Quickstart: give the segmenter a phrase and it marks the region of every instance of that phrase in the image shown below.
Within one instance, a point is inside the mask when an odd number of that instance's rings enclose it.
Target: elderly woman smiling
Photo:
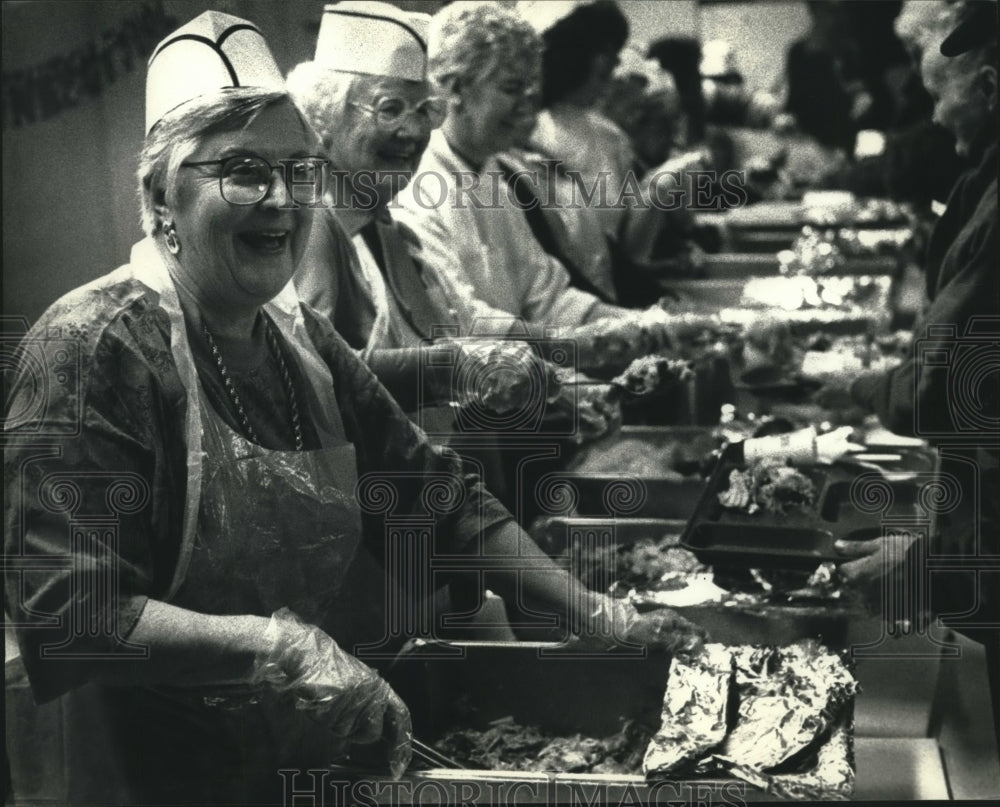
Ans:
[[[482,302],[496,310],[495,318],[515,316],[539,334],[561,328],[561,336],[576,339],[580,369],[606,371],[624,369],[630,361],[652,352],[679,349],[687,337],[718,326],[716,318],[698,315],[671,316],[656,304],[643,312],[609,304],[593,293],[572,286],[568,268],[545,249],[535,235],[517,191],[518,181],[535,182],[505,161],[503,152],[523,142],[535,121],[538,110],[537,92],[541,75],[542,41],[523,18],[497,3],[458,3],[444,7],[432,18],[428,46],[428,73],[448,103],[448,115],[442,127],[432,132],[416,176],[399,192],[394,217],[417,234],[416,257],[456,287],[467,287]],[[600,345],[615,344],[614,351]]]
[[[282,79],[256,27],[236,18],[208,11],[161,42],[150,62],[147,84],[147,132],[139,171],[146,239],[133,249],[130,263],[55,302],[25,340],[6,418],[6,496],[5,557],[23,556],[25,565],[7,565],[6,608],[16,626],[21,663],[7,666],[8,687],[27,678],[39,707],[16,699],[7,716],[19,731],[12,767],[15,794],[20,800],[96,804],[283,803],[289,770],[324,769],[352,744],[384,740],[390,770],[399,776],[409,757],[409,711],[384,680],[345,649],[382,633],[365,633],[368,604],[360,598],[384,581],[360,570],[361,558],[388,553],[385,509],[365,484],[379,484],[395,518],[416,513],[434,521],[435,551],[525,558],[535,573],[505,572],[506,597],[522,586],[526,600],[578,620],[599,614],[609,633],[661,646],[690,647],[699,641],[698,629],[676,617],[642,618],[596,595],[585,595],[519,531],[511,517],[449,451],[433,448],[325,320],[299,301],[290,282],[309,230],[317,142],[283,88]],[[436,481],[449,487],[448,507],[424,490]],[[46,378],[33,376],[39,349],[53,362]],[[48,386],[43,406],[32,405],[39,381]],[[38,761],[52,767],[40,783]]]

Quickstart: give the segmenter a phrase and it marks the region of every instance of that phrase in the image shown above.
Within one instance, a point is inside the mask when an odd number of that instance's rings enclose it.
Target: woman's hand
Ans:
[[[903,561],[911,544],[918,538],[915,534],[902,532],[885,535],[868,540],[860,541],[837,540],[834,545],[835,551],[848,560],[840,565],[838,570],[840,578],[851,588],[862,589],[872,585]]]
[[[664,608],[640,614],[630,602],[605,595],[596,595],[590,616],[589,635],[606,649],[622,644],[638,644],[651,649],[661,649],[676,654],[691,654],[697,651],[708,638],[707,631],[671,610]]]
[[[837,572],[846,602],[863,611],[886,618],[885,605],[887,601],[896,600],[903,593],[906,579],[910,574],[905,568],[910,547],[918,538],[913,534],[902,532],[889,534],[865,541],[853,541],[837,540],[834,545],[835,551],[848,560],[839,565]],[[897,623],[905,623],[919,617],[916,602],[904,605],[911,598],[903,597],[903,611],[895,614]],[[907,609],[914,611],[907,614]]]
[[[447,340],[436,344],[435,348],[445,347],[455,351],[450,368],[448,398],[465,406],[477,406],[499,414],[517,410],[526,406],[535,394],[545,394],[549,372],[539,354],[528,343],[516,341]]]
[[[253,685],[267,684],[279,693],[289,693],[294,697],[297,708],[308,711],[314,718],[325,724],[334,735],[352,743],[365,744],[384,739],[388,747],[388,764],[394,778],[400,777],[410,761],[411,722],[407,707],[386,682],[373,670],[337,645],[332,638],[318,628],[304,623],[288,609],[281,609],[273,615],[264,636],[267,649],[256,656],[251,681]]]

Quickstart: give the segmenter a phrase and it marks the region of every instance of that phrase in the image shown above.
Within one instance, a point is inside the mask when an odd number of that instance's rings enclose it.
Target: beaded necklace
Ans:
[[[290,406],[292,427],[294,435],[296,452],[304,448],[297,398],[291,376],[273,331],[266,317],[264,321],[266,341],[271,352],[278,364]],[[251,442],[260,443],[255,430],[250,422],[238,393],[223,360],[217,345],[207,326],[203,321],[203,332],[214,359],[227,392],[236,409],[237,415],[246,435]]]

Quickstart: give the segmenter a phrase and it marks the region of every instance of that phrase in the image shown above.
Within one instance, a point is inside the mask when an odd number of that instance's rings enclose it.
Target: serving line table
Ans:
[[[956,636],[946,637],[962,648],[961,659],[907,658],[926,649],[922,640],[911,638],[888,641],[883,659],[858,659],[856,672],[862,688],[855,705],[855,753],[857,776],[853,800],[899,802],[922,800],[987,799],[1000,794],[1000,768],[987,706],[982,699],[987,691],[985,665],[981,648]],[[406,773],[401,785],[391,786],[385,776],[335,768],[333,777],[367,782],[365,796],[379,803],[474,803],[541,804],[550,802],[618,805],[632,803],[736,803],[774,800],[770,795],[727,779],[695,779],[650,786],[640,776],[436,769]],[[536,643],[452,643],[446,643],[464,650],[473,693],[478,684],[491,684],[493,696],[483,708],[506,713],[513,693],[544,689],[553,682],[553,673],[523,660],[542,646]],[[600,663],[589,668],[610,701],[620,697],[614,690],[628,689],[629,678],[621,676],[615,689],[609,688]],[[559,674],[571,693],[579,689],[567,661],[547,660],[546,664],[565,666]],[[876,622],[857,625],[856,638],[870,641]],[[524,698],[539,708],[539,722],[543,724],[548,706],[538,706],[542,696],[536,691]],[[576,711],[607,711],[594,701],[577,703]],[[515,717],[519,723],[529,722],[531,709]],[[464,662],[444,662],[454,674]],[[645,675],[637,672],[632,686],[640,686]],[[565,700],[559,693],[550,694],[550,699]],[[441,697],[431,688],[430,700]]]

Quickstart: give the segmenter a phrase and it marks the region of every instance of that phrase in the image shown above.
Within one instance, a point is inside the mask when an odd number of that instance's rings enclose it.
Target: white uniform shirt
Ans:
[[[476,317],[520,317],[531,323],[573,327],[609,313],[597,298],[570,286],[567,270],[543,250],[534,237],[523,211],[512,204],[499,164],[492,158],[476,173],[451,150],[441,130],[434,132],[411,184],[403,189],[391,206],[394,217],[414,230],[421,244],[418,259],[435,268],[441,277],[452,286],[451,297],[468,301],[470,292],[476,299],[472,307]],[[478,190],[470,190],[478,179]]]

